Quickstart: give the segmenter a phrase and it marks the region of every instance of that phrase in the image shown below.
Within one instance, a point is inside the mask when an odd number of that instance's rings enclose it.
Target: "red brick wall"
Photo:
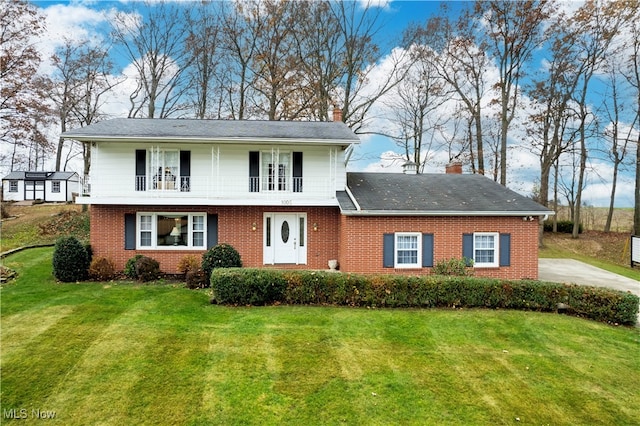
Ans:
[[[340,269],[345,272],[427,274],[431,272],[431,268],[411,269],[382,268],[383,234],[398,232],[434,233],[434,261],[462,257],[462,234],[477,232],[511,233],[511,266],[496,268],[475,268],[475,275],[514,279],[529,278],[535,279],[538,275],[538,221],[526,222],[520,217],[365,217],[343,216],[336,207],[262,207],[258,206],[236,207],[126,206],[92,205],[91,210],[91,245],[95,256],[104,256],[112,259],[118,269],[123,269],[127,260],[138,253],[149,256],[160,262],[161,270],[168,273],[174,273],[181,258],[190,253],[200,257],[205,250],[124,250],[124,214],[129,213],[134,214],[139,211],[152,212],[197,212],[218,215],[218,242],[231,244],[240,252],[244,267],[263,267],[263,213],[268,212],[307,212],[307,265],[274,265],[279,268],[316,269],[327,269],[328,259],[339,259]],[[318,226],[318,231],[312,230],[315,222]],[[251,230],[254,222],[257,227],[256,231]]]
[[[384,268],[382,259],[383,247],[383,234],[398,232],[434,233],[434,264],[441,260],[455,258],[462,259],[462,234],[477,232],[511,233],[511,261],[509,267],[489,268],[474,268],[474,275],[513,279],[531,278],[535,280],[538,276],[538,221],[523,221],[521,217],[367,217],[341,216],[340,255],[339,260],[341,270],[371,273],[388,273],[423,274],[431,272],[431,268],[409,269]]]
[[[293,207],[283,208],[250,206],[244,207],[152,206],[133,206],[91,205],[91,232],[90,241],[94,255],[110,258],[115,264],[117,269],[122,270],[127,260],[139,253],[153,258],[158,261],[163,272],[176,273],[178,262],[186,255],[191,254],[201,257],[205,250],[124,250],[124,215],[140,212],[178,212],[189,213],[194,212],[218,215],[218,242],[232,244],[240,254],[244,267],[263,267],[263,213],[268,212],[307,212],[307,265],[275,265],[279,267],[318,269],[327,269],[328,259],[336,259],[338,255],[339,219],[339,209],[334,207]],[[315,222],[318,226],[318,231],[312,230]],[[253,223],[256,223],[256,230],[252,231]]]

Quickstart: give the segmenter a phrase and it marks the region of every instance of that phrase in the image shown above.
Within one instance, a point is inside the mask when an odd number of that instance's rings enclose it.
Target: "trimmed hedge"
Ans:
[[[571,234],[573,231],[574,222],[569,220],[557,221],[557,233],[564,233]],[[543,223],[544,232],[553,232],[553,220],[548,220]],[[583,231],[583,226],[581,223],[578,228],[580,233],[584,232]]]
[[[212,303],[239,305],[260,305],[276,303],[326,305],[339,305],[365,307],[479,308],[528,310],[550,312],[558,311],[561,303],[568,314],[616,324],[636,324],[640,298],[632,294],[604,288],[524,280],[515,281],[470,277],[382,275],[369,275],[347,274],[316,271],[285,271],[265,269],[232,268],[228,269],[214,269],[211,275]]]

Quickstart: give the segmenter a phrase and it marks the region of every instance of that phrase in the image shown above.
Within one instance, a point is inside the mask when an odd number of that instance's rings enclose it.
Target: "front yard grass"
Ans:
[[[466,310],[384,310],[302,306],[230,307],[210,305],[207,290],[191,291],[178,284],[95,283],[57,284],[51,274],[52,247],[19,252],[6,259],[6,265],[20,271],[19,279],[1,288],[1,394],[3,425],[24,413],[28,422],[36,422],[38,413],[56,413],[52,423],[68,425],[101,424],[515,424],[634,424],[640,416],[640,396],[637,385],[640,381],[640,334],[637,328],[616,327],[562,315],[512,311]]]

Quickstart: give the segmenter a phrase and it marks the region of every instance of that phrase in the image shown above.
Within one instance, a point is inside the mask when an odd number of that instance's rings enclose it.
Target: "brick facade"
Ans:
[[[537,253],[538,221],[523,221],[521,217],[362,217],[341,215],[337,207],[323,207],[215,206],[158,206],[91,205],[91,245],[95,256],[103,256],[112,259],[118,269],[123,269],[127,260],[139,253],[153,258],[160,262],[161,270],[168,273],[176,273],[178,261],[188,253],[201,257],[204,250],[125,250],[125,214],[134,214],[138,212],[158,212],[205,213],[218,215],[218,243],[230,243],[237,249],[245,267],[263,267],[263,217],[265,212],[303,212],[307,214],[307,265],[274,265],[280,267],[304,269],[327,269],[328,260],[337,259],[343,272],[429,274],[432,268],[408,269],[384,268],[382,263],[383,243],[383,234],[398,232],[417,232],[434,234],[434,261],[462,257],[462,234],[477,232],[495,232],[511,234],[511,266],[496,268],[475,268],[475,275],[514,279],[528,278],[535,279],[538,275],[538,258]]]
[[[475,268],[474,275],[509,279],[538,278],[538,221],[523,221],[522,217],[399,217],[392,216],[376,217],[341,216],[340,259],[341,269],[347,271],[358,271],[370,273],[394,273],[417,274],[430,273],[431,268],[407,269],[384,268],[382,259],[383,247],[383,235],[387,233],[404,232],[434,233],[434,264],[441,260],[462,259],[462,235],[466,233],[483,232],[511,233],[511,261],[509,267],[483,268]]]
[[[125,250],[124,214],[134,214],[138,212],[191,213],[218,214],[218,242],[231,244],[239,253],[245,267],[263,267],[263,216],[265,212],[295,212],[307,214],[307,265],[286,265],[290,268],[307,269],[327,269],[328,259],[336,259],[338,255],[339,219],[340,214],[338,207],[313,207],[293,208],[253,206],[227,207],[207,206],[203,207],[193,206],[135,206],[113,205],[91,205],[91,229],[90,242],[94,255],[110,258],[118,269],[123,269],[127,260],[137,254],[142,254],[153,258],[159,262],[163,272],[176,273],[178,263],[183,256],[190,254],[201,257],[205,250],[187,250],[183,249],[171,250]],[[317,224],[317,231],[313,230],[313,223]],[[252,230],[255,222],[256,230]]]

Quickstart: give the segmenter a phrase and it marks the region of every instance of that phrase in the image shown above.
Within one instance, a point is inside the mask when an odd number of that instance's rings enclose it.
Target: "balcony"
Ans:
[[[91,194],[85,202],[90,203],[90,199],[95,200],[99,198],[101,202],[120,202],[125,203],[146,202],[143,200],[162,199],[168,202],[181,202],[226,201],[222,204],[234,202],[241,204],[249,204],[254,201],[273,202],[280,204],[295,203],[295,200],[335,200],[336,181],[324,175],[297,177],[283,177],[267,178],[228,176],[221,176],[214,178],[210,176],[181,176],[171,180],[155,180],[143,175],[133,176],[127,185],[122,176],[92,176]]]

